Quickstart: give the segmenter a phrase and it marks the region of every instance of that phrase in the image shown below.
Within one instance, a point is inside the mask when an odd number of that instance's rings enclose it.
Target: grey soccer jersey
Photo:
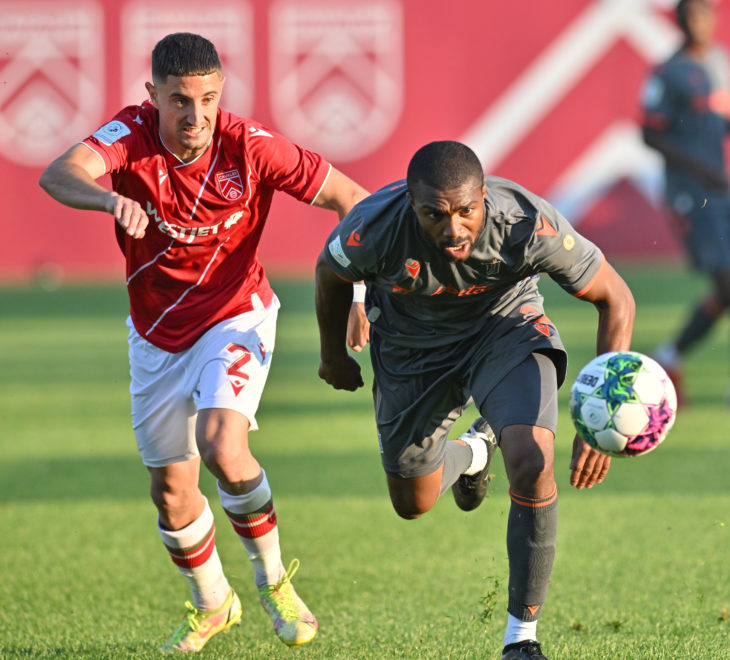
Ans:
[[[683,152],[721,171],[725,169],[723,142],[727,129],[727,117],[730,112],[730,86],[727,55],[722,49],[714,48],[701,58],[689,54],[683,49],[674,54],[668,61],[654,69],[644,85],[642,99],[645,126],[669,135]],[[680,213],[687,214],[708,194],[713,194],[683,168],[667,162],[666,169],[666,193],[670,204]]]
[[[568,222],[547,202],[515,183],[499,177],[489,176],[485,179],[487,188],[485,225],[469,258],[462,262],[451,262],[423,232],[408,201],[405,181],[397,182],[380,190],[358,204],[334,230],[328,239],[325,253],[329,266],[340,276],[351,281],[365,280],[368,288],[367,309],[374,330],[385,341],[413,348],[430,348],[449,345],[482,332],[507,317],[521,318],[525,324],[531,323],[546,347],[562,348],[559,337],[541,312],[536,317],[527,306],[538,297],[536,274],[547,273],[570,294],[578,294],[587,287],[602,262],[602,255],[598,248],[575,232]]]

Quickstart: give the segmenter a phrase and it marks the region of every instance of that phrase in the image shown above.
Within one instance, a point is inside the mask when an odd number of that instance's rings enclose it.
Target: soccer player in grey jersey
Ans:
[[[644,141],[661,154],[665,161],[665,198],[692,265],[712,279],[712,290],[695,307],[686,323],[672,342],[662,345],[655,354],[656,359],[665,367],[676,386],[679,402],[686,402],[681,381],[681,358],[706,335],[730,305],[730,190],[724,153],[724,145],[730,114],[730,72],[726,52],[713,43],[715,24],[714,3],[709,0],[681,0],[676,9],[678,22],[685,36],[684,44],[670,59],[653,70],[644,86],[642,97]]]
[[[392,504],[400,517],[413,520],[429,510],[449,487],[459,507],[468,511],[479,505],[487,491],[489,463],[499,444],[510,485],[511,506],[508,523],[509,588],[508,619],[502,658],[508,660],[545,658],[537,641],[536,623],[546,596],[554,558],[557,529],[557,490],[553,472],[553,445],[557,421],[557,390],[564,380],[567,360],[558,332],[544,312],[536,275],[546,273],[570,294],[593,303],[598,311],[597,353],[629,349],[635,309],[631,292],[597,247],[579,235],[550,204],[511,181],[484,175],[476,154],[460,142],[443,141],[426,144],[411,159],[406,180],[389,185],[357,204],[329,237],[317,264],[316,305],[321,341],[320,377],[337,389],[354,390],[364,384],[357,361],[347,353],[346,330],[353,283],[364,279],[367,287],[366,310],[369,320],[375,413],[382,458]],[[577,489],[590,488],[604,479],[611,461],[575,436],[569,480]],[[480,415],[468,432],[453,441],[446,438],[451,425],[473,401]]]

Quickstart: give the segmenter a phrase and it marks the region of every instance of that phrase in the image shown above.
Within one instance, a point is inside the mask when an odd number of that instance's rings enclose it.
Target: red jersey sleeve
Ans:
[[[321,155],[294,144],[282,135],[255,122],[248,121],[244,145],[246,161],[257,179],[262,183],[278,190],[284,191],[300,201],[312,203],[325,181],[329,172],[330,165]]]
[[[83,141],[83,143],[97,153],[104,161],[107,173],[117,172],[125,168],[126,164],[130,161],[135,142],[146,137],[147,131],[139,129],[145,124],[154,120],[149,111],[152,107],[149,103],[149,108],[142,106],[129,106],[123,109],[108,122]]]

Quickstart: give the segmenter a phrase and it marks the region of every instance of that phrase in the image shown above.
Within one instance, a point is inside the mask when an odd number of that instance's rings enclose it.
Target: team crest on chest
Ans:
[[[244,188],[240,173],[237,169],[216,173],[216,183],[221,194],[228,199],[234,201],[240,198],[243,194]]]
[[[405,267],[408,272],[413,279],[417,277],[421,267],[421,264],[416,260],[409,258],[405,263]]]

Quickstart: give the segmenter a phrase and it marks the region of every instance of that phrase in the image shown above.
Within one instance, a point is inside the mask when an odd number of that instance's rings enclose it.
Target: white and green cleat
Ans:
[[[318,628],[318,624],[315,617],[297,594],[291,582],[300,565],[298,559],[293,559],[284,575],[278,583],[259,589],[259,598],[262,605],[271,618],[275,632],[282,641],[289,646],[297,646],[310,642],[316,635]]]
[[[219,609],[211,611],[198,611],[190,602],[186,602],[187,611],[184,620],[166,643],[161,647],[161,651],[184,651],[195,652],[200,651],[209,640],[216,634],[226,631],[235,625],[240,624],[242,616],[242,609],[240,601],[235,592],[231,590],[226,600]]]

